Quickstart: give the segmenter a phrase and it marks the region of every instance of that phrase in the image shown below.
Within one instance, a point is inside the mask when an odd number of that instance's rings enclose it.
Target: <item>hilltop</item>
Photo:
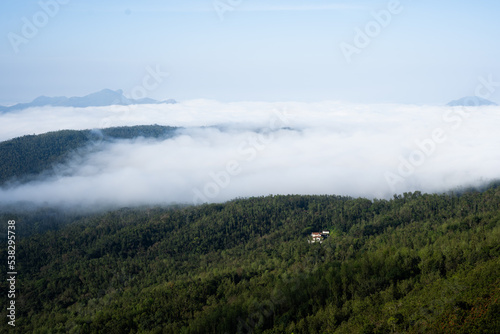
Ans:
[[[475,106],[497,106],[498,104],[489,100],[475,96],[468,96],[457,100],[450,101],[447,105],[448,106],[468,106],[466,107]]]

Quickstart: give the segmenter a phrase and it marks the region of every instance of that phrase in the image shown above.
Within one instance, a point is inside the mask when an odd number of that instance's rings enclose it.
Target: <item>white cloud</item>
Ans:
[[[179,136],[165,140],[137,139],[105,144],[100,151],[84,155],[56,168],[58,176],[0,190],[0,202],[23,201],[93,205],[106,203],[117,205],[153,204],[199,200],[218,202],[238,197],[274,194],[333,194],[387,198],[405,191],[443,192],[453,188],[499,178],[500,154],[498,150],[500,119],[500,107],[484,107],[467,109],[427,106],[389,105],[360,105],[335,102],[309,103],[222,103],[204,100],[197,100],[173,105],[148,105],[124,107],[74,109],[68,108],[52,108],[32,109],[0,116],[0,132],[3,139],[30,133],[38,133],[66,128],[79,129],[107,126],[154,124],[186,127]],[[225,124],[221,129],[195,127]]]

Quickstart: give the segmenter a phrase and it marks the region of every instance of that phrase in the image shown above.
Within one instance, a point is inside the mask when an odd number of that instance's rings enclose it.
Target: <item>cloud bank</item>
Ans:
[[[138,139],[106,143],[96,152],[75,154],[74,158],[63,165],[55,166],[56,176],[41,178],[30,183],[0,188],[0,203],[27,201],[38,203],[94,206],[101,205],[126,206],[144,204],[223,202],[234,198],[275,194],[330,194],[384,198],[407,191],[442,192],[461,186],[477,185],[500,177],[500,131],[500,107],[449,107],[398,105],[364,105],[335,102],[309,103],[222,103],[204,100],[196,100],[172,105],[117,106],[101,108],[36,108],[0,116],[0,141],[22,135],[65,129],[82,129],[145,124],[155,124],[185,127],[178,136],[164,140]]]

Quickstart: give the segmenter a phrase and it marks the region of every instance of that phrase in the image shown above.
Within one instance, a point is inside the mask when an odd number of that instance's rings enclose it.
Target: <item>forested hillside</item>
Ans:
[[[34,234],[17,240],[18,274],[17,318],[14,332],[23,333],[303,333],[498,333],[500,329],[500,187],[493,186],[483,192],[471,191],[456,195],[430,195],[417,192],[396,196],[391,200],[372,200],[333,196],[273,196],[235,200],[227,203],[191,207],[127,209],[81,218],[62,228]],[[330,236],[322,244],[306,242],[310,233],[324,229],[330,230]],[[18,230],[24,228],[23,215],[15,215]],[[6,293],[1,293],[0,304],[7,305]],[[6,264],[6,247],[2,247],[1,257]],[[7,282],[3,279],[0,284],[3,291],[7,290]],[[0,317],[7,318],[4,306]],[[6,331],[6,320],[0,326]]]
[[[177,128],[157,125],[151,125],[149,126],[117,127],[100,130],[65,130],[47,133],[39,135],[29,135],[5,141],[0,143],[0,185],[11,179],[16,178],[16,180],[24,181],[45,171],[50,173],[50,169],[54,164],[64,162],[68,157],[70,153],[93,144],[96,145],[106,141],[121,139],[130,139],[138,137],[155,138],[173,136]]]

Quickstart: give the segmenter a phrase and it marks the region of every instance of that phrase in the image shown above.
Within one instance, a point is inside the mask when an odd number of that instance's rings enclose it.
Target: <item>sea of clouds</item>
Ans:
[[[98,150],[77,152],[65,163],[54,167],[55,175],[45,176],[25,184],[11,184],[0,189],[0,204],[25,201],[53,205],[63,204],[96,206],[101,205],[124,206],[147,204],[221,202],[236,198],[274,194],[330,194],[389,199],[393,194],[419,190],[423,192],[444,192],[463,186],[476,186],[500,178],[500,107],[453,107],[385,104],[365,105],[336,102],[306,103],[286,102],[282,103],[258,102],[224,103],[207,100],[194,100],[176,104],[77,108],[45,107],[0,114],[0,141],[28,134],[37,134],[64,129],[85,129],[154,124],[183,127],[174,138],[156,140],[140,138],[101,144]]]

